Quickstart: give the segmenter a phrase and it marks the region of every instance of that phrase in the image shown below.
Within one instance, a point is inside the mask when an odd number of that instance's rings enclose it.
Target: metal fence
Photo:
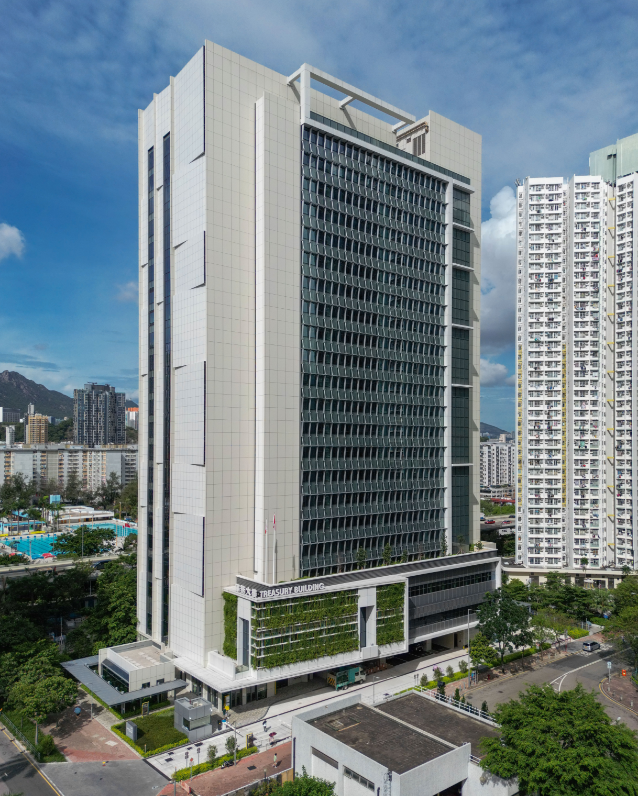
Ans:
[[[417,689],[426,697],[451,705],[456,708],[475,716],[484,721],[488,722],[494,726],[496,723],[491,715],[480,710],[469,703],[456,700],[452,697],[428,690],[418,686]]]
[[[28,750],[38,762],[42,762],[42,756],[35,746],[23,733],[5,713],[0,712],[0,719],[11,731],[16,737]]]

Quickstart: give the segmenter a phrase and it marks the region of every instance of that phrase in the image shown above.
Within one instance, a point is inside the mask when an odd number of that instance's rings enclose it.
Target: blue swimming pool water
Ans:
[[[12,548],[18,552],[31,556],[33,559],[42,558],[44,553],[49,553],[58,536],[64,535],[62,534],[51,533],[49,534],[40,534],[10,538],[2,541],[4,545]],[[108,528],[115,531],[118,537],[127,536],[132,533],[137,533],[137,528],[128,528],[112,523],[98,523],[94,527]]]

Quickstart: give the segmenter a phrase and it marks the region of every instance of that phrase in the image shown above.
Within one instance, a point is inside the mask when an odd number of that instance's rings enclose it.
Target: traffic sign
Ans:
[[[622,671],[622,675],[624,678],[627,674],[627,672],[624,668]]]
[[[610,669],[612,668],[612,665],[611,661],[607,661],[607,668]]]

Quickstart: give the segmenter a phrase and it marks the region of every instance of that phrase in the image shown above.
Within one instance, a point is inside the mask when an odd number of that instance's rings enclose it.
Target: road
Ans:
[[[155,796],[167,785],[167,779],[142,760],[133,761],[112,761],[104,764],[95,762],[83,763],[52,763],[43,765],[44,770],[60,791],[49,791],[47,796],[58,793],[62,796],[132,796]],[[24,796],[36,795],[35,791],[24,789]]]
[[[480,528],[482,531],[508,529],[513,533],[515,532],[515,520],[514,516],[511,517],[506,514],[504,515],[487,516],[486,519],[491,520],[495,520],[495,523],[486,524],[485,520],[480,522]],[[503,526],[502,524],[504,520],[513,523],[508,526]],[[514,508],[513,505],[511,514],[514,515]]]
[[[612,662],[612,676],[622,668],[622,664],[616,661],[617,656],[609,649],[603,649],[595,653],[582,653],[576,643],[568,646],[572,655],[532,671],[530,670],[509,678],[483,684],[466,694],[466,698],[478,708],[485,699],[491,711],[497,704],[514,699],[530,684],[542,685],[548,683],[557,691],[572,689],[580,682],[586,690],[594,691],[598,700],[604,707],[609,717],[615,720],[619,718],[633,730],[638,730],[638,715],[607,698],[599,689],[599,684],[608,674],[607,660]]]
[[[62,796],[58,790],[50,784],[40,771],[20,750],[12,740],[8,732],[3,728],[0,734],[0,796],[6,796],[10,794],[24,794],[24,796]]]

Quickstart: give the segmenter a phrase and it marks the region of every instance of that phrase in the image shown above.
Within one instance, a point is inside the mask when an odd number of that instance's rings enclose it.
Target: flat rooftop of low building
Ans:
[[[427,736],[378,711],[359,703],[310,721],[309,724],[387,768],[401,774],[447,753],[451,751],[451,746]]]
[[[152,645],[142,647],[123,651],[115,649],[116,653],[139,669],[158,665],[161,663],[160,656],[160,649]]]
[[[460,746],[466,743],[471,743],[471,754],[478,758],[483,756],[480,749],[480,740],[485,737],[497,737],[499,734],[497,730],[486,723],[428,698],[413,693],[378,706],[379,710],[406,723],[433,735],[456,746]]]

